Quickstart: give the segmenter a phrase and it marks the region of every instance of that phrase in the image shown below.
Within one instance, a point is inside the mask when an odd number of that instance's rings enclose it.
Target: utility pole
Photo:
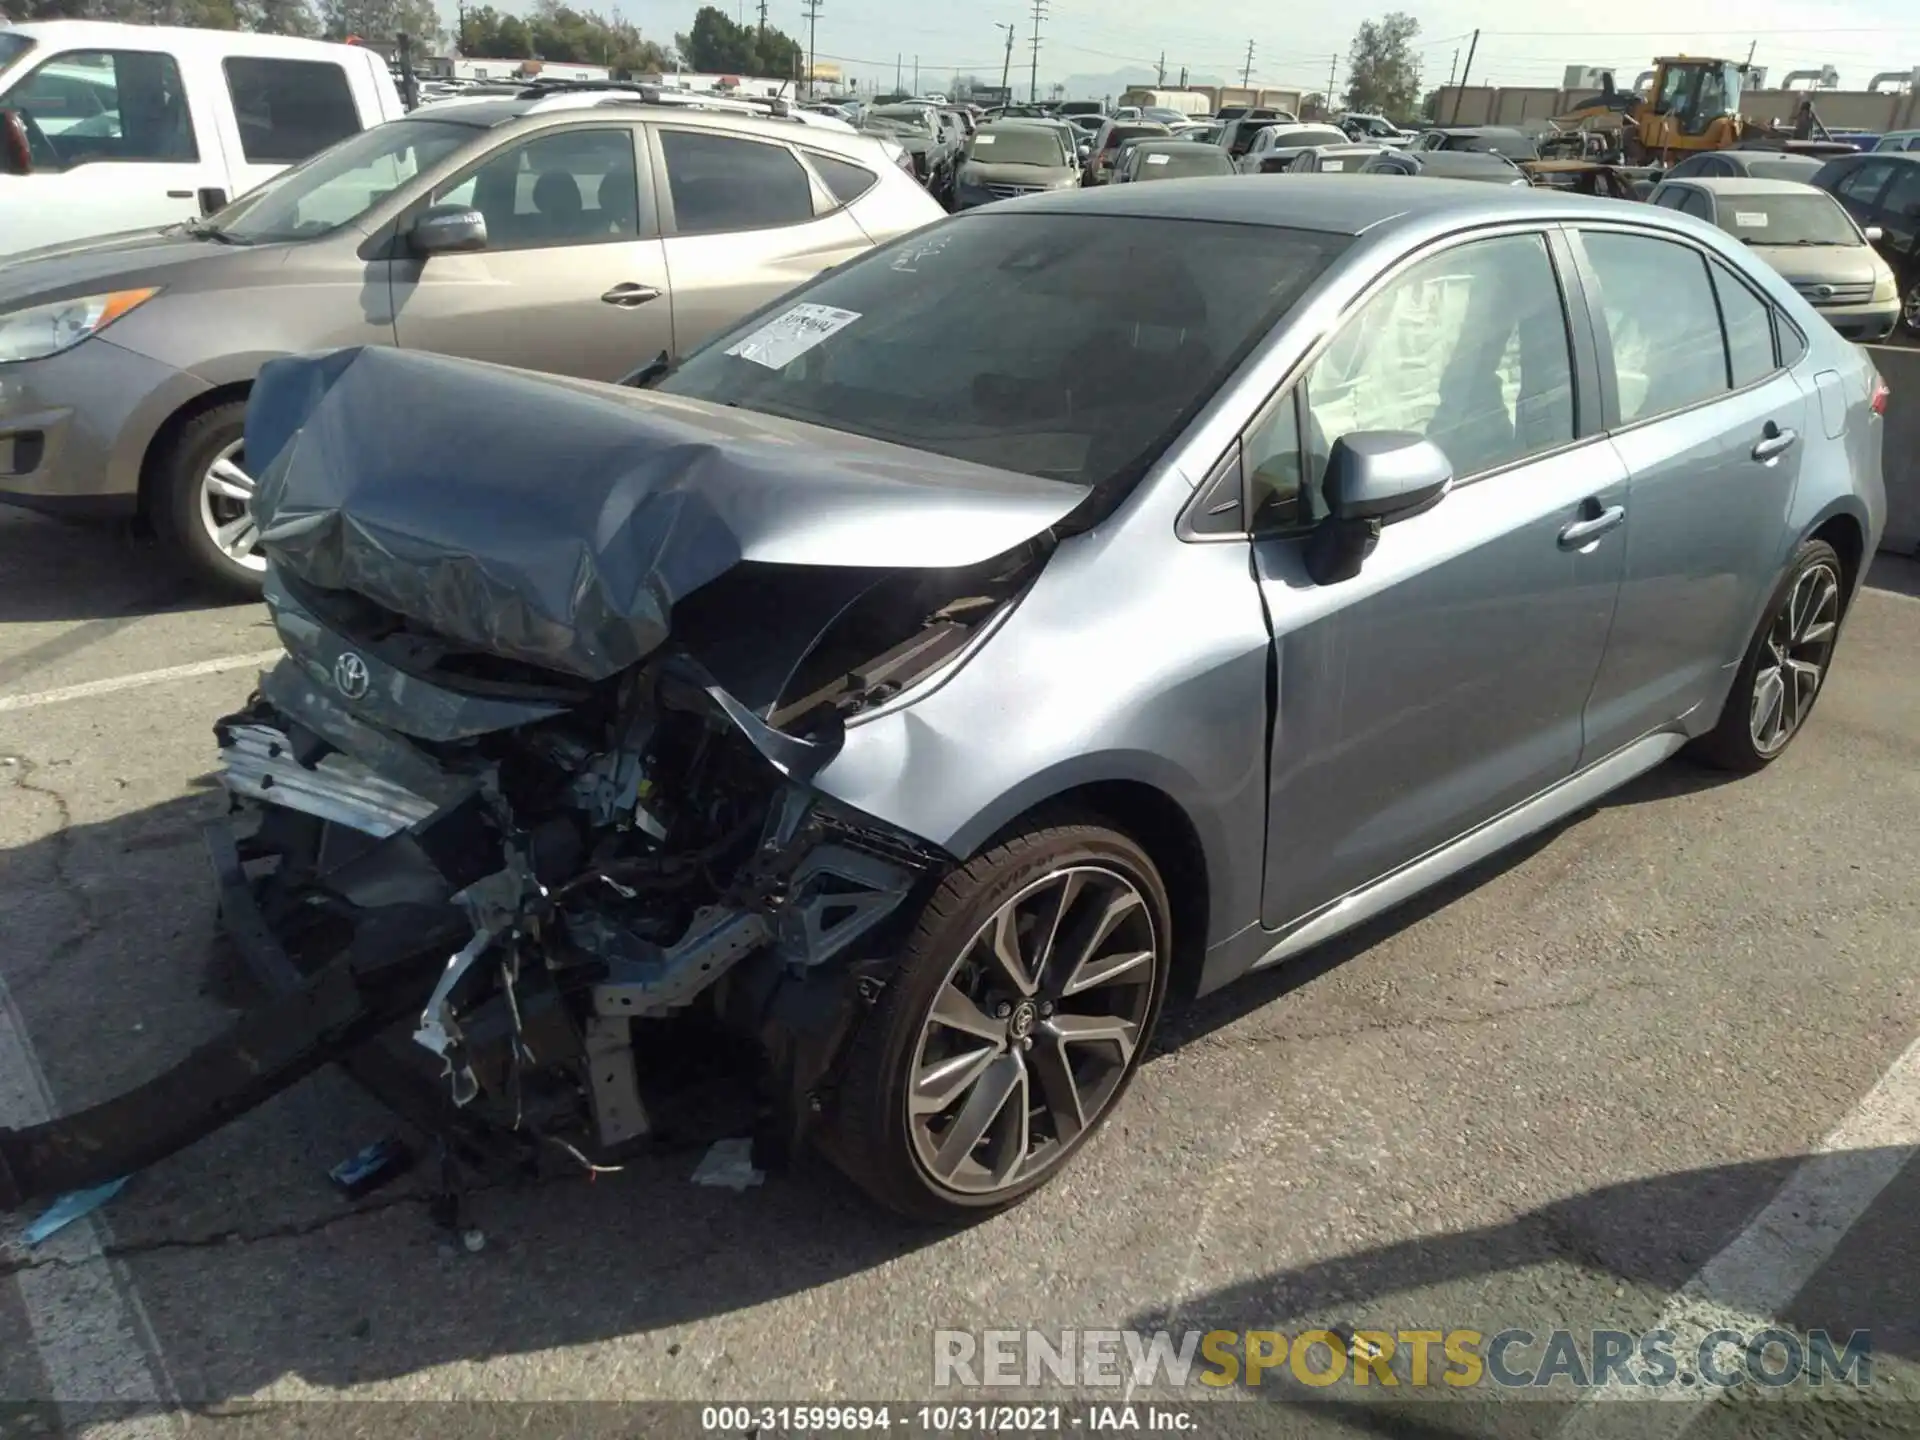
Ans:
[[[758,11],[758,32],[757,39],[759,44],[763,47],[768,11],[768,0],[759,0]]]
[[[1166,67],[1165,53],[1163,48],[1157,65],[1156,88],[1164,87]]]
[[[916,96],[920,95],[921,91],[919,83],[919,72],[920,66],[917,54],[913,63],[914,84],[912,93]]]
[[[822,7],[822,0],[804,0],[803,13],[808,21],[808,68],[806,80],[806,95],[808,99],[814,98],[817,82],[815,63],[815,32],[817,19]],[[762,0],[762,14],[764,18],[766,0]]]
[[[1459,52],[1457,48],[1452,53],[1452,57],[1450,63],[1449,76],[1447,84],[1450,89],[1455,83],[1459,60]]]
[[[1254,43],[1250,38],[1247,48],[1247,52],[1243,69],[1243,88],[1249,88],[1254,56]]]
[[[1472,34],[1465,66],[1462,71],[1459,86],[1455,91],[1453,107],[1449,124],[1457,123],[1463,92],[1467,85],[1477,46],[1477,41],[1480,33],[1477,28]]]
[[[1187,87],[1188,79],[1188,67],[1184,65],[1181,68],[1179,86],[1183,90]]]
[[[897,94],[901,93],[901,54],[897,51],[896,60],[896,83],[893,91]]]
[[[1040,34],[1042,21],[1046,13],[1048,0],[1032,0],[1033,32],[1031,42],[1030,83],[1030,96],[1029,103],[1036,103],[1038,98],[1037,75],[1038,58],[1041,46]]]
[[[1329,76],[1324,105],[1326,115],[1330,116],[1334,113],[1336,76],[1339,56],[1335,54],[1330,59]]]
[[[1011,55],[1016,35],[1017,27],[1009,22],[996,22],[996,27],[1006,31],[1006,42],[1003,60],[1003,70],[1001,88],[1008,101],[1012,96],[1009,88]]]

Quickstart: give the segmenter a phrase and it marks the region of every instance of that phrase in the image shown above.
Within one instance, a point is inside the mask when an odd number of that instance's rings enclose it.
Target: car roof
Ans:
[[[1636,202],[1602,200],[1518,187],[1511,190],[1478,182],[1431,179],[1411,183],[1405,177],[1300,174],[1267,183],[1254,183],[1240,176],[1167,181],[1149,187],[1107,186],[1023,198],[1021,212],[1040,210],[1258,225],[1359,235],[1388,222],[1444,216],[1473,220],[1532,219],[1545,196],[1561,205],[1612,218],[1638,215],[1649,208]]]
[[[822,137],[874,140],[873,132],[863,132],[850,125],[817,125],[804,121],[729,109],[715,109],[688,102],[649,102],[644,96],[613,91],[584,90],[555,92],[533,97],[522,96],[465,100],[455,97],[424,105],[394,123],[421,120],[455,123],[487,130],[518,121],[563,122],[568,119],[603,122],[609,113],[773,138],[792,142],[815,143]]]
[[[1804,183],[1793,180],[1744,176],[1683,176],[1670,183],[1694,187],[1716,194],[1736,195],[1826,193]]]
[[[178,53],[225,55],[283,55],[289,58],[325,58],[336,63],[347,48],[371,57],[379,69],[387,66],[373,51],[336,42],[241,31],[139,24],[105,21],[63,19],[19,22],[0,29],[35,41],[43,50],[120,47],[152,49],[159,42]]]

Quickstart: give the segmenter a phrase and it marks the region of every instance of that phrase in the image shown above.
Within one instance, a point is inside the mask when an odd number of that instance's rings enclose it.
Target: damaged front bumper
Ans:
[[[249,708],[216,724],[230,814],[207,830],[223,925],[260,999],[227,1033],[153,1081],[102,1105],[32,1128],[0,1132],[0,1208],[89,1186],[138,1170],[180,1149],[331,1061],[339,1061],[408,1119],[474,1153],[494,1143],[596,1166],[615,1161],[653,1128],[642,1079],[649,1027],[690,1014],[757,1045],[772,1133],[791,1146],[818,1109],[858,1009],[885,984],[885,925],[945,856],[841,807],[806,784],[818,745],[769,728],[680,658],[635,673],[587,698],[520,695],[504,685],[477,699],[360,649],[289,591],[270,584],[270,601],[290,655],[267,674]]]

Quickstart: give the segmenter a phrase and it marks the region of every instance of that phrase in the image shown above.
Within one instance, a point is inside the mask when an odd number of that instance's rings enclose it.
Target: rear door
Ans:
[[[1451,244],[1412,263],[1351,312],[1291,394],[1280,397],[1243,437],[1240,455],[1255,523],[1254,568],[1275,633],[1277,688],[1262,921],[1271,927],[1292,922],[1442,845],[1571,775],[1582,751],[1582,711],[1603,655],[1626,543],[1625,472],[1600,427],[1589,339],[1557,234],[1525,229]],[[1304,537],[1322,511],[1318,490],[1331,443],[1345,433],[1385,430],[1423,434],[1454,462],[1455,489],[1429,511],[1386,525],[1357,577],[1317,587],[1304,573]]]
[[[768,139],[661,123],[650,127],[677,354],[684,354],[714,333],[813,276],[871,248],[869,238],[836,197],[818,182],[789,145]]]
[[[392,287],[397,342],[402,346],[587,378],[614,381],[676,345],[665,254],[658,228],[640,126],[613,124],[565,127],[510,141],[436,188],[429,201],[474,206],[486,217],[490,242],[484,251],[395,261]]]
[[[1588,711],[1588,762],[1721,700],[1783,562],[1783,537],[1809,423],[1819,429],[1819,414],[1781,357],[1774,310],[1761,294],[1720,261],[1679,237],[1584,226],[1573,237],[1588,285],[1613,446],[1630,476],[1628,504],[1632,517],[1615,624]]]
[[[1879,198],[1873,223],[1878,224],[1884,233],[1880,248],[1884,254],[1893,257],[1895,265],[1910,266],[1920,254],[1920,159],[1898,162],[1894,177]]]
[[[228,185],[217,123],[221,98],[203,67],[197,72],[163,43],[144,46],[59,51],[47,56],[0,95],[0,107],[16,109],[28,120],[34,171],[23,181],[11,181],[0,217],[0,253],[188,219],[200,213],[200,192]]]

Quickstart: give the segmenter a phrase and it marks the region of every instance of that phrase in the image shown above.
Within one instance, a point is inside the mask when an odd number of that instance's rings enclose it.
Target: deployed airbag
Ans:
[[[1086,497],[1086,487],[1007,472],[739,409],[384,347],[270,361],[252,390],[246,424],[246,458],[259,483],[253,508],[271,564],[317,588],[355,592],[459,645],[598,681],[648,656],[669,634],[672,604],[744,561],[803,566],[939,569],[981,563],[1049,529]]]

